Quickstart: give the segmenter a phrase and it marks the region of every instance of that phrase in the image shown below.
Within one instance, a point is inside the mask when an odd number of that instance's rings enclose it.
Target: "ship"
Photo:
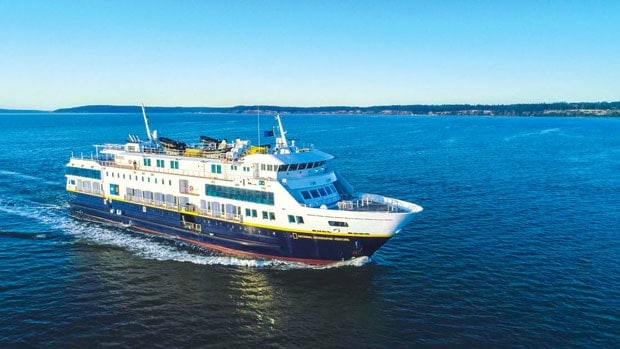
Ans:
[[[382,195],[358,192],[331,164],[334,156],[313,147],[297,146],[295,140],[288,140],[280,115],[276,115],[273,128],[264,134],[273,143],[252,146],[250,139],[229,141],[202,136],[196,145],[157,136],[157,131],[151,132],[146,112],[143,105],[142,110],[147,140],[131,134],[124,143],[95,145],[95,152],[89,156],[71,156],[66,166],[65,177],[71,212],[77,217],[119,224],[141,233],[161,236],[229,255],[299,262],[307,264],[327,264],[371,256],[392,237],[403,229],[422,209],[420,205]]]

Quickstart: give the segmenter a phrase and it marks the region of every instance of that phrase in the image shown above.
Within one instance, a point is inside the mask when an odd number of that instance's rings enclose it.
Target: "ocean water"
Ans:
[[[0,347],[57,347],[61,348],[130,347],[374,347],[401,348],[427,346],[494,347],[620,347],[620,118],[526,118],[284,115],[284,125],[298,144],[313,144],[337,157],[333,163],[358,190],[389,195],[423,205],[424,211],[370,259],[324,268],[267,260],[242,259],[209,252],[161,238],[146,237],[121,227],[78,220],[69,215],[64,188],[64,166],[71,154],[89,155],[93,144],[124,141],[128,133],[145,134],[140,114],[0,114]],[[231,139],[235,137],[258,139],[256,115],[154,114],[148,118],[159,135],[191,142],[201,135]],[[272,128],[273,117],[262,115],[260,130]]]

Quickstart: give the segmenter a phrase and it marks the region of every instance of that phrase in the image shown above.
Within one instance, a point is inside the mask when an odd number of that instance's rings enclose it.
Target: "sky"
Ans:
[[[536,1],[362,0],[314,1],[290,0],[222,1],[100,0],[60,1],[0,0],[0,108],[46,110],[92,104],[171,106],[223,106],[250,105],[309,106],[361,106],[407,104],[493,104],[606,101],[620,101],[620,1]]]

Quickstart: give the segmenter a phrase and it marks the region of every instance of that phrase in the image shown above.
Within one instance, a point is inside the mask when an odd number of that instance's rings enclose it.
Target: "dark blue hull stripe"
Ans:
[[[219,220],[202,216],[188,215],[178,212],[126,202],[108,200],[104,205],[104,199],[100,197],[73,192],[74,198],[69,202],[74,212],[98,219],[128,225],[137,230],[152,234],[167,236],[200,246],[229,253],[260,257],[297,261],[314,264],[324,264],[364,256],[370,256],[390,238],[384,237],[342,237],[332,238],[328,236],[309,233],[300,233],[255,227],[236,222]],[[192,230],[184,227],[183,220],[200,225],[201,231]]]

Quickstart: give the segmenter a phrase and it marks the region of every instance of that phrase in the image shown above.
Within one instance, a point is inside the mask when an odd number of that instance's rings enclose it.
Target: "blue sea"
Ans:
[[[124,142],[128,133],[145,135],[141,114],[112,114],[0,113],[0,348],[33,347],[82,348],[117,347],[201,348],[206,347],[344,348],[367,347],[400,348],[434,346],[461,347],[620,348],[620,118],[554,118],[283,115],[283,123],[298,145],[313,145],[336,156],[333,165],[360,191],[384,194],[420,204],[425,210],[370,259],[324,268],[267,260],[254,260],[222,255],[161,238],[147,237],[126,228],[75,219],[69,213],[64,186],[64,166],[71,155],[91,155],[94,144]],[[200,134],[218,138],[256,138],[275,123],[271,115],[257,115],[151,114],[150,126],[162,136],[196,143]]]

